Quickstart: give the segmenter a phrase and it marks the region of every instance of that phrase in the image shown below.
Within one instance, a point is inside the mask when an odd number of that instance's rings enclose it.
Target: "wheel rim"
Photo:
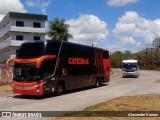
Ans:
[[[59,84],[57,90],[57,95],[62,95],[64,92],[64,88],[62,84]]]
[[[59,85],[58,89],[58,93],[62,93],[63,92],[63,88],[62,85]]]
[[[97,81],[96,79],[96,87],[99,87],[99,83],[100,84],[98,79]]]

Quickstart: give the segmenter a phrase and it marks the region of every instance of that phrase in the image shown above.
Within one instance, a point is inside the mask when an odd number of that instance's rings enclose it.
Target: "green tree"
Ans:
[[[49,29],[50,29],[48,33],[47,33],[49,37],[51,37],[52,40],[55,40],[68,41],[69,38],[73,38],[73,37],[70,33],[69,35],[69,30],[68,30],[70,26],[69,24],[66,24],[64,19],[56,18],[54,20],[49,23]]]
[[[112,53],[111,58],[111,66],[114,68],[120,68],[121,67],[122,57],[122,52],[120,51],[114,51],[116,52]]]
[[[129,59],[133,59],[132,54],[130,51],[124,51],[123,54],[123,60]]]

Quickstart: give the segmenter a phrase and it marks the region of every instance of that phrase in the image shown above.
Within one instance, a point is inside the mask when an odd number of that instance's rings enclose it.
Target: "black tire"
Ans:
[[[63,84],[61,83],[59,83],[57,89],[57,95],[59,96],[64,94],[65,89]]]
[[[138,75],[135,77],[138,78],[140,76]]]
[[[95,84],[96,89],[97,88],[101,86],[101,81],[98,79],[96,79]]]

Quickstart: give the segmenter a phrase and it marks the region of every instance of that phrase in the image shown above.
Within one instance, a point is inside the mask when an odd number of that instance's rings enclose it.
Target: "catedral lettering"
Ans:
[[[105,83],[109,82],[110,78],[110,69],[109,51],[98,48],[77,44],[73,43],[57,41],[47,40],[49,41],[39,41],[29,42],[23,43],[19,49],[17,54],[15,58],[8,59],[6,63],[6,68],[8,69],[10,61],[14,61],[13,70],[13,93],[17,94],[32,95],[42,95],[46,94],[57,93],[57,95],[61,95],[67,90],[85,87],[89,86],[93,86],[98,87]]]
[[[71,64],[87,64],[88,65],[89,64],[89,60],[88,59],[78,58],[69,58],[68,63]]]

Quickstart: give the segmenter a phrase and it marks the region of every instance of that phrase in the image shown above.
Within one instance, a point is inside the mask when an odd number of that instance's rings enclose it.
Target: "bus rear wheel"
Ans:
[[[100,79],[96,79],[95,83],[95,87],[100,87],[101,86],[101,82]]]
[[[64,94],[65,89],[63,84],[61,83],[59,83],[57,89],[57,95],[59,96]]]

